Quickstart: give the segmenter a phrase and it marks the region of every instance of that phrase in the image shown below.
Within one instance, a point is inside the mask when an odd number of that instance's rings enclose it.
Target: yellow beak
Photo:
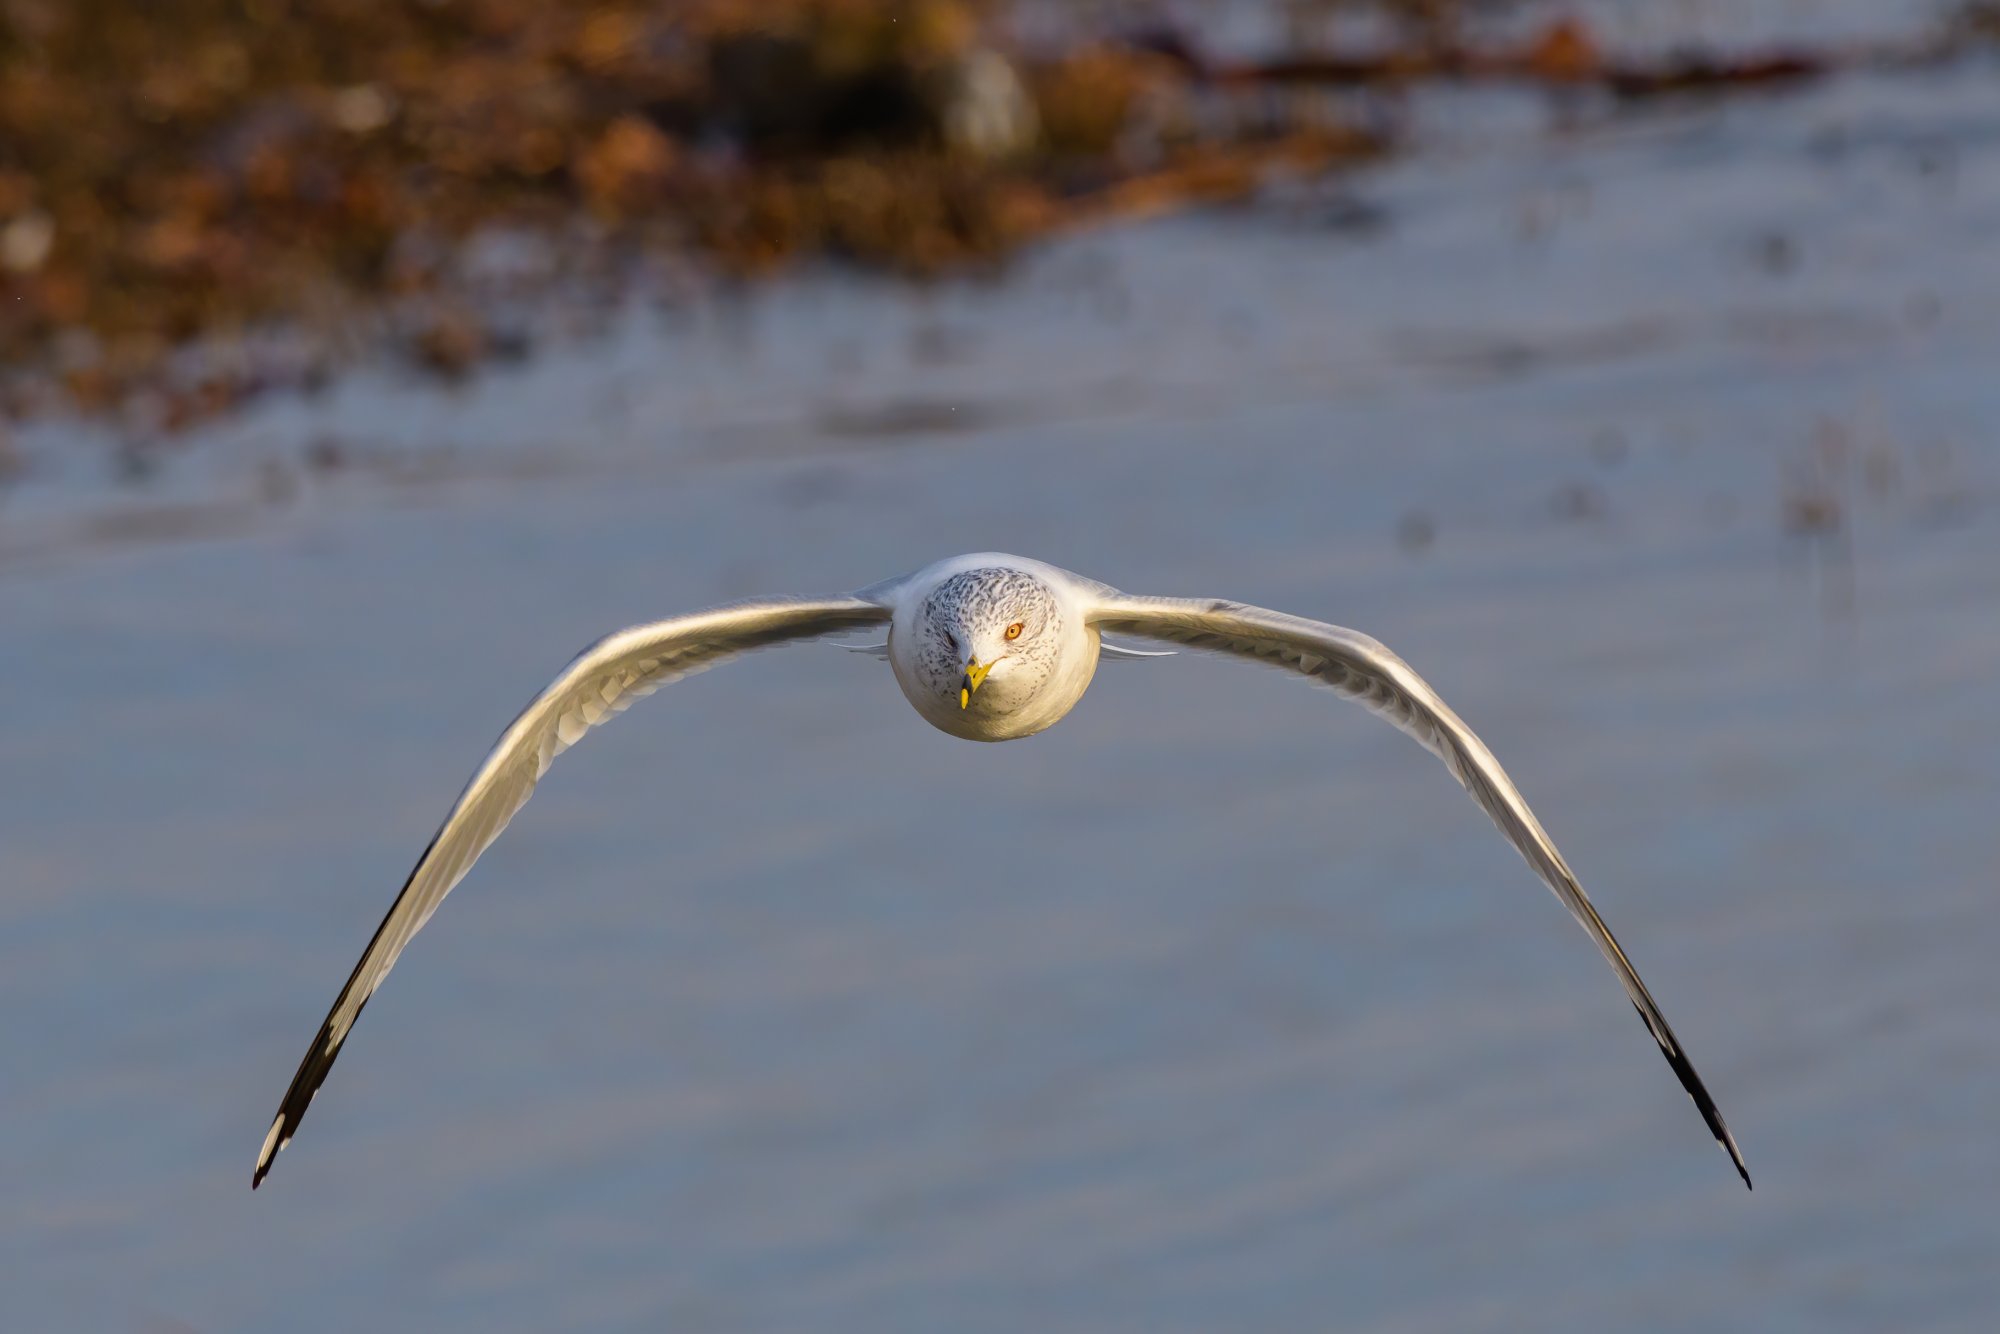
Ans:
[[[967,663],[966,671],[961,683],[960,701],[962,710],[968,707],[971,694],[978,689],[986,678],[991,668],[992,663],[980,664],[975,658]]]

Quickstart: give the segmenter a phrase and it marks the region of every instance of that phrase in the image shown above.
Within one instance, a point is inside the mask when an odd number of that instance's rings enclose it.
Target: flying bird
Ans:
[[[744,601],[616,632],[585,649],[506,729],[474,774],[418,861],[306,1052],[257,1154],[253,1190],[293,1136],[363,1009],[416,933],[523,805],[555,758],[595,726],[666,684],[751,650],[887,625],[887,641],[863,649],[886,658],[905,697],[928,723],[957,738],[994,742],[1030,736],[1060,721],[1083,696],[1102,657],[1167,656],[1104,643],[1106,633],[1247,658],[1293,672],[1362,704],[1437,756],[1594,941],[1712,1133],[1748,1186],[1751,1180],[1736,1142],[1652,995],[1518,790],[1485,745],[1416,672],[1381,643],[1356,631],[1230,601],[1134,596],[1042,562],[992,552],[954,557],[844,597]]]

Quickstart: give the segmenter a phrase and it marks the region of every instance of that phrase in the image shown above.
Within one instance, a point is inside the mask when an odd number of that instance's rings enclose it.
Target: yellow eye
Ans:
[[[1024,629],[1024,622],[1016,622],[1007,627],[1004,636],[1007,641],[1013,641],[1019,638]]]

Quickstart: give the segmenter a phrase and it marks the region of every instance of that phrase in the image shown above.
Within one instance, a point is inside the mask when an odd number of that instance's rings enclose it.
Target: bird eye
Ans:
[[[1004,636],[1007,641],[1013,641],[1019,638],[1024,629],[1024,622],[1015,622],[1007,627]]]

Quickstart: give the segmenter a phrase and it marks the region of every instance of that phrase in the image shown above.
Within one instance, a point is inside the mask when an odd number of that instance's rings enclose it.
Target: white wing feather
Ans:
[[[1254,659],[1302,674],[1361,704],[1405,732],[1440,759],[1597,944],[1710,1129],[1748,1185],[1750,1179],[1741,1154],[1714,1103],[1642,980],[1516,787],[1487,747],[1418,674],[1385,646],[1360,632],[1246,605],[1217,600],[1132,597],[1116,593],[1103,597],[1087,618],[1101,630],[1178,643]]]
[[[878,602],[859,596],[815,601],[767,600],[744,602],[621,631],[587,648],[512,722],[479,767],[414,868],[308,1050],[261,1148],[253,1177],[253,1189],[291,1137],[366,1002],[393,968],[402,950],[528,799],[553,760],[592,728],[662,686],[752,649],[884,623],[891,612]]]

